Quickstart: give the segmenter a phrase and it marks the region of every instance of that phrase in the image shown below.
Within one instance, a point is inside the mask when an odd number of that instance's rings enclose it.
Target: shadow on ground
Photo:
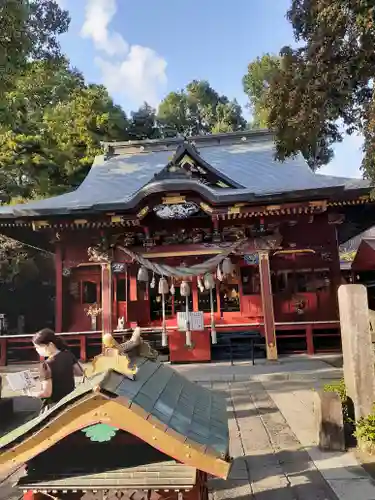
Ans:
[[[224,480],[214,478],[209,480],[209,487],[215,500],[221,500],[233,498],[237,500],[297,500],[334,500],[338,498],[322,475],[316,468],[305,449],[298,450],[281,450],[277,453],[260,454],[236,458],[233,463],[229,478]],[[351,481],[359,481],[368,479],[362,467],[351,467],[344,470],[351,474]],[[331,480],[340,479],[341,475],[341,468],[324,471]],[[364,497],[368,500],[369,496]]]

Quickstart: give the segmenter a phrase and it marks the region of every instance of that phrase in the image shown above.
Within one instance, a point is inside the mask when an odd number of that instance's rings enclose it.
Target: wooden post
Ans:
[[[55,288],[56,293],[55,308],[55,329],[56,333],[61,333],[63,330],[63,267],[63,263],[61,242],[56,242],[55,253],[55,279],[56,283]]]
[[[307,352],[309,355],[313,355],[315,350],[314,349],[313,332],[313,328],[311,324],[310,324],[306,326],[306,338],[307,348]]]
[[[371,413],[375,398],[375,380],[374,357],[370,330],[367,291],[364,285],[350,284],[340,286],[338,292],[342,343],[344,367],[344,375],[345,383],[348,395],[353,401],[356,420],[366,416]]]
[[[275,327],[273,303],[273,299],[270,268],[269,255],[267,251],[259,251],[259,267],[261,290],[262,303],[264,322],[264,328],[267,352],[267,359],[272,360],[278,360]]]
[[[1,338],[0,336],[0,366],[6,366],[7,364],[7,339],[5,338]]]
[[[102,277],[102,330],[103,334],[108,333],[112,333],[112,269],[110,263],[106,263],[101,265]]]

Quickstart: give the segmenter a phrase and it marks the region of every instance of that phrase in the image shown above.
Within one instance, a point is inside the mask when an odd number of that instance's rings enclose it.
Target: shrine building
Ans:
[[[138,325],[149,339],[157,341],[160,348],[173,362],[224,360],[228,355],[228,337],[240,340],[242,334],[257,332],[263,337],[268,358],[276,360],[278,353],[299,352],[313,353],[334,351],[341,349],[337,299],[337,289],[341,282],[338,246],[373,225],[375,218],[375,205],[370,197],[371,187],[368,181],[323,175],[313,172],[301,156],[281,162],[276,162],[273,135],[267,131],[248,131],[196,137],[124,142],[104,144],[105,154],[96,158],[87,177],[75,191],[40,201],[0,208],[0,232],[17,240],[53,252],[56,264],[56,297],[55,328],[85,361],[100,349],[102,333],[111,332],[119,337]],[[32,331],[21,335],[0,335],[0,365],[12,361],[16,349],[30,352]]]

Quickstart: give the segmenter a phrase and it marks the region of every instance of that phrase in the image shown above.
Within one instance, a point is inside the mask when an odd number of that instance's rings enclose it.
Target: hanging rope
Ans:
[[[234,252],[236,248],[243,244],[244,240],[236,242],[233,246],[223,250],[223,252],[213,257],[202,263],[194,265],[190,267],[174,267],[162,264],[155,263],[128,249],[119,245],[118,248],[140,264],[146,268],[162,276],[175,277],[179,277],[183,278],[186,277],[203,275],[207,272],[217,267],[229,254]]]

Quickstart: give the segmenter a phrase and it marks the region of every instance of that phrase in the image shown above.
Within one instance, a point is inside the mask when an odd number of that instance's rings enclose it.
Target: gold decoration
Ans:
[[[39,221],[32,221],[32,228],[34,231],[38,231],[37,230],[49,227],[50,225],[48,221],[44,221],[43,220]]]
[[[205,212],[207,213],[211,213],[213,212],[213,208],[211,207],[207,204],[203,202],[201,202],[200,205],[201,209]]]
[[[186,155],[185,155],[180,162],[180,165],[182,165],[186,163],[193,167],[194,165],[195,167],[195,163],[194,161],[190,156]]]
[[[110,257],[108,252],[104,250],[99,246],[94,246],[96,247],[89,247],[87,251],[90,263],[91,262],[98,262],[96,263],[103,262],[108,262],[110,261]]]
[[[162,204],[166,205],[171,204],[176,204],[185,203],[186,201],[186,196],[181,196],[177,195],[175,196],[171,196],[163,197],[162,200]]]
[[[95,357],[91,363],[91,365],[86,369],[85,374],[87,377],[110,370],[111,369],[116,371],[131,378],[134,378],[137,372],[137,367],[131,367],[131,363],[129,358],[125,355],[121,355],[117,349],[113,349],[109,350],[106,350],[106,352]]]
[[[230,214],[239,214],[241,210],[240,211],[240,207],[236,206],[231,206],[233,207],[229,207],[227,213]]]
[[[148,213],[149,212],[149,208],[150,207],[147,206],[143,207],[137,215],[137,218],[141,219],[145,217]]]
[[[102,311],[102,310],[96,303],[89,306],[89,307],[84,310],[87,316],[94,317],[96,317],[100,315]]]

